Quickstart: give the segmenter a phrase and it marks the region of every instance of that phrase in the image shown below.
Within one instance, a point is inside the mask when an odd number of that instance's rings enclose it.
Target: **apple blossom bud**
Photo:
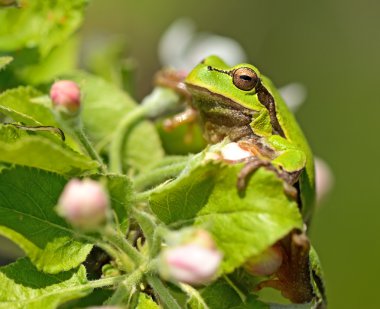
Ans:
[[[98,227],[106,218],[109,201],[108,196],[102,185],[98,182],[88,179],[83,180],[73,179],[67,183],[58,201],[57,212],[75,227],[81,228],[87,230],[92,230]]]
[[[323,201],[328,194],[331,190],[334,184],[334,177],[332,172],[330,168],[327,163],[323,160],[319,158],[315,158],[315,165],[316,173],[315,177],[316,183],[316,191],[317,205],[320,205],[321,201]]]
[[[234,142],[230,143],[229,143],[222,148],[221,150],[221,154],[224,160],[231,161],[239,161],[253,156],[252,153],[242,148],[238,143]]]
[[[244,266],[247,272],[253,275],[258,276],[266,276],[271,275],[277,272],[282,263],[283,259],[282,251],[280,247],[275,245],[269,248],[258,256],[253,257],[248,260]]]
[[[171,247],[165,249],[161,255],[160,274],[166,279],[182,282],[195,285],[204,284],[210,282],[216,274],[222,259],[222,255],[215,247],[215,245],[209,233],[203,230],[194,231],[194,237],[187,243]]]
[[[78,111],[80,106],[80,98],[81,96],[79,86],[75,82],[68,80],[62,80],[55,82],[52,86],[50,90],[50,97],[55,107],[59,109],[70,113],[74,113]]]

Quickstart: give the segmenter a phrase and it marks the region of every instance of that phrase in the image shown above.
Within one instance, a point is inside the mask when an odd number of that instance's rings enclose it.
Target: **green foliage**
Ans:
[[[34,309],[41,308],[52,309],[57,307],[67,301],[85,296],[91,292],[91,288],[83,288],[87,281],[85,268],[82,266],[77,269],[55,275],[49,275],[38,270],[35,267],[28,259],[24,258],[10,265],[0,268],[0,283],[1,287],[0,294],[0,308],[11,308]]]
[[[150,297],[143,293],[140,293],[137,306],[136,305],[136,309],[158,309],[160,308]]]
[[[10,63],[12,62],[13,58],[11,57],[0,57],[0,70],[4,68]]]
[[[32,50],[35,49],[40,56],[44,57],[55,47],[59,45],[75,32],[78,27],[82,22],[84,9],[88,1],[86,0],[74,0],[70,1],[60,0],[37,0],[35,1],[21,1],[21,8],[12,8],[0,11],[0,21],[1,19],[0,34],[1,38],[0,43],[0,50],[7,52],[16,51],[25,48]]]
[[[69,176],[79,175],[87,171],[93,171],[99,166],[98,162],[89,159],[83,155],[73,150],[62,143],[58,144],[50,140],[50,139],[39,136],[24,136],[11,143],[5,143],[0,139],[0,160],[4,162],[38,168],[45,170],[54,172]]]
[[[74,239],[74,232],[66,222],[55,213],[54,208],[66,182],[65,177],[35,169],[17,167],[3,171],[0,175],[0,233],[15,241],[26,253],[38,269],[51,273],[56,273],[76,267],[84,261],[92,246]]]
[[[118,124],[122,121],[123,118],[137,106],[136,102],[126,93],[121,90],[116,86],[111,84],[100,78],[84,72],[78,72],[68,77],[81,85],[81,89],[83,96],[83,104],[82,117],[86,132],[95,144],[95,148],[101,150],[107,147],[112,139]],[[163,152],[158,135],[153,125],[147,121],[143,121],[134,126],[125,141],[124,152],[124,162],[127,167],[131,167],[136,170],[146,170],[163,157]],[[149,142],[146,141],[142,136],[149,136]]]
[[[294,229],[303,229],[302,218],[296,202],[285,194],[283,182],[273,171],[261,168],[253,173],[244,192],[238,192],[236,183],[242,164],[228,164],[217,158],[221,145],[210,147],[191,157],[187,154],[202,151],[205,146],[199,126],[178,128],[170,133],[162,131],[162,119],[179,108],[180,98],[174,91],[158,87],[139,105],[126,90],[132,88],[133,62],[125,62],[122,45],[117,42],[94,53],[88,62],[93,74],[77,69],[78,38],[74,35],[82,21],[87,0],[37,0],[20,2],[20,8],[12,7],[0,11],[0,157],[0,234],[10,239],[24,251],[26,256],[0,269],[0,308],[80,308],[88,306],[117,305],[140,309],[173,308],[209,309],[240,308],[286,308],[262,303],[252,290],[261,279],[248,274],[242,266],[252,256],[256,256],[285,237]],[[163,248],[171,245],[167,236],[182,228],[208,230],[216,247],[223,255],[223,261],[212,281],[199,287],[177,282],[165,282],[160,277]],[[109,203],[105,220],[96,231],[75,228],[55,211],[66,184],[73,179],[91,178],[101,184],[107,192]],[[77,115],[63,114],[56,110],[48,96],[48,87],[57,79],[69,79],[78,83],[81,90],[81,108]],[[311,262],[316,268],[316,278],[313,283],[319,299],[324,296],[319,280],[322,272],[314,250]],[[59,127],[66,134],[65,142],[56,133]],[[41,131],[41,126],[49,126],[49,130]],[[157,119],[154,124],[148,117]]]
[[[150,196],[150,205],[153,212],[165,223],[176,226],[187,225],[191,223],[204,228],[211,232],[218,246],[224,252],[224,270],[228,273],[238,267],[251,256],[257,255],[286,235],[294,228],[302,228],[302,220],[296,203],[285,196],[282,181],[272,172],[261,168],[252,176],[243,196],[238,192],[236,187],[237,175],[242,166],[238,165],[231,166],[225,165],[220,165],[210,162],[204,162],[204,155],[200,154],[192,159],[185,170],[177,179],[157,190]]]

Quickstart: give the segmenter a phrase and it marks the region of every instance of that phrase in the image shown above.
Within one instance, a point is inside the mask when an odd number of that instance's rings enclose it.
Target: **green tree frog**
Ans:
[[[309,221],[314,205],[315,194],[314,175],[314,163],[311,150],[297,122],[271,81],[260,73],[257,68],[249,64],[240,64],[230,68],[223,60],[216,56],[210,56],[205,59],[190,72],[187,76],[178,72],[164,71],[159,74],[156,80],[157,84],[174,88],[188,99],[190,107],[186,111],[167,122],[167,127],[173,127],[181,123],[194,120],[194,114],[198,111],[205,138],[209,143],[217,143],[227,137],[232,141],[239,141],[244,148],[249,148],[255,155],[255,161],[248,163],[240,175],[245,176],[260,166],[274,167],[279,176],[284,179],[286,183],[296,188],[299,194],[298,201],[305,222]],[[239,186],[244,186],[245,178],[241,177]]]
[[[313,209],[315,196],[314,173],[314,162],[311,150],[297,122],[271,81],[260,73],[257,68],[249,64],[241,64],[231,67],[217,56],[210,56],[205,59],[188,74],[172,71],[161,71],[156,78],[156,84],[173,88],[185,97],[189,104],[188,108],[182,113],[167,121],[166,126],[171,128],[183,123],[194,121],[195,115],[199,116],[205,139],[210,143],[217,143],[227,138],[232,142],[237,142],[243,148],[254,154],[253,158],[246,162],[238,178],[238,187],[244,187],[250,173],[262,166],[275,171],[280,178],[284,180],[285,192],[294,193],[305,222],[308,223]],[[274,287],[279,289],[294,302],[300,303],[310,301],[314,296],[313,285],[321,278],[312,278],[311,264],[309,256],[310,243],[304,231],[293,231],[282,241],[287,263],[283,264],[275,280],[269,280],[260,285]],[[322,285],[319,290],[324,290]]]

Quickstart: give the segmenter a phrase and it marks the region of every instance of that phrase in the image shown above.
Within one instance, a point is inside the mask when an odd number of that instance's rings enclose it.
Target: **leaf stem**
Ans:
[[[162,302],[165,303],[168,308],[173,309],[181,309],[181,307],[176,300],[170,293],[161,280],[161,279],[151,274],[146,276],[147,280],[149,284],[154,290],[158,295]]]

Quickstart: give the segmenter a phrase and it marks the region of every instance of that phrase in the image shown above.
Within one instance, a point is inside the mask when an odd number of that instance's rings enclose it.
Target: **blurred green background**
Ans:
[[[379,156],[378,142],[380,103],[377,95],[380,64],[380,1],[323,0],[221,1],[184,1],[172,0],[150,1],[135,1],[110,0],[106,1],[93,1],[89,8],[83,31],[84,39],[97,35],[109,35],[120,34],[127,39],[130,53],[137,61],[138,77],[136,81],[139,99],[151,89],[152,76],[159,67],[157,45],[162,34],[173,21],[180,17],[191,17],[200,31],[207,31],[234,38],[243,46],[248,56],[248,60],[256,65],[279,86],[296,81],[305,85],[308,91],[307,101],[298,112],[297,116],[316,154],[326,160],[332,168],[335,178],[335,185],[328,199],[316,213],[311,232],[313,242],[319,253],[325,269],[330,308],[380,308],[380,300],[378,296],[380,268],[380,231],[379,174],[376,161]]]

